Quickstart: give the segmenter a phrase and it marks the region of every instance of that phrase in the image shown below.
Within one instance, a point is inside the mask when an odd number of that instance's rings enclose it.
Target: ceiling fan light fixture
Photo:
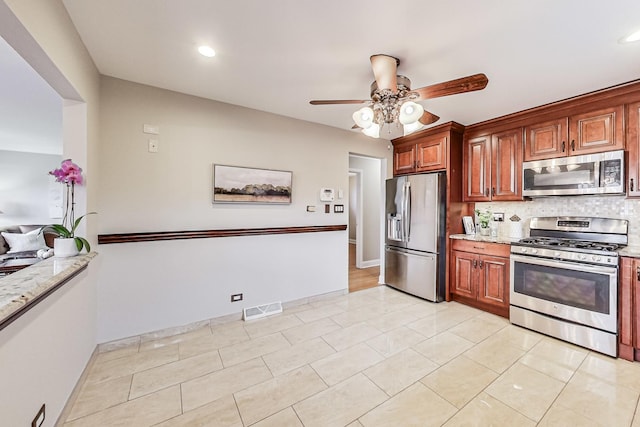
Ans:
[[[424,108],[419,104],[412,101],[407,101],[402,104],[400,108],[399,121],[404,125],[411,124],[417,122],[422,116],[424,112]]]
[[[353,113],[352,117],[355,123],[360,127],[364,129],[371,127],[374,123],[374,114],[373,110],[369,107],[364,107]]]
[[[405,136],[415,132],[423,128],[424,126],[423,124],[418,121],[414,121],[416,122],[405,124],[403,126],[403,135]]]
[[[373,123],[368,127],[363,129],[362,132],[366,135],[370,137],[377,138],[379,138],[380,130],[380,125],[376,124],[377,123]]]

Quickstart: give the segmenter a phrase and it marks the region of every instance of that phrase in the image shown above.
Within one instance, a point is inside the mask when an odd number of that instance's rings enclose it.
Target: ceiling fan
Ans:
[[[410,86],[411,82],[407,77],[397,74],[397,68],[400,63],[399,59],[389,55],[378,54],[370,57],[371,64],[375,80],[371,85],[370,100],[312,100],[309,104],[316,105],[347,104],[370,104],[354,112],[353,117],[356,124],[351,129],[361,129],[367,136],[379,137],[380,129],[385,125],[402,124],[404,136],[420,129],[424,126],[438,121],[439,117],[425,110],[417,101],[485,89],[488,82],[486,75],[481,73],[431,85],[412,90]]]

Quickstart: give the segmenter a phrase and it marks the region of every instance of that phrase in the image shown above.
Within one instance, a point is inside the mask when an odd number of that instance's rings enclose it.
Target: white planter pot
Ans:
[[[481,227],[479,228],[480,232],[480,235],[485,236],[489,236],[490,232],[490,230],[487,226],[487,228],[483,228]]]
[[[78,255],[78,251],[74,238],[54,238],[54,257],[72,257]]]

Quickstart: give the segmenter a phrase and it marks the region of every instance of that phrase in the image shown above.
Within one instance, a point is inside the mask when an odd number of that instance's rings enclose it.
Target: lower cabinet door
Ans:
[[[450,253],[452,253],[451,265],[450,270],[453,275],[453,286],[450,292],[463,296],[471,298],[475,298],[476,289],[476,278],[477,257],[469,253],[456,251],[455,250]],[[476,266],[474,269],[474,261]]]
[[[489,257],[485,256],[480,258],[480,264],[479,268],[481,277],[479,278],[477,299],[481,302],[507,308],[509,304],[509,260],[501,257]]]

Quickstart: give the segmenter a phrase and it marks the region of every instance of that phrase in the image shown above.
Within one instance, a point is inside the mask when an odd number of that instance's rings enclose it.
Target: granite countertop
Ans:
[[[473,241],[493,243],[506,244],[510,244],[519,241],[521,237],[516,238],[512,238],[507,236],[499,236],[497,237],[485,236],[478,234],[466,235],[468,234],[454,234],[449,236],[451,240],[452,239],[466,240]]]
[[[5,326],[6,321],[20,311],[87,266],[92,258],[98,255],[95,251],[90,253],[67,258],[61,258],[51,257],[14,273],[0,278],[0,325],[0,329]]]
[[[638,246],[628,246],[618,251],[620,256],[629,257],[640,258],[640,247]]]

